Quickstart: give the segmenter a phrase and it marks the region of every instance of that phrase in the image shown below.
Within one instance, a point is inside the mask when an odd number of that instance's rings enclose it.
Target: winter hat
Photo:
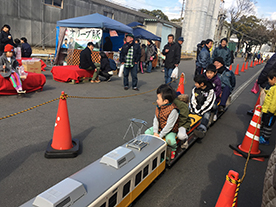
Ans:
[[[134,38],[134,35],[130,33],[129,33],[125,36],[128,37],[128,36]]]
[[[183,37],[179,37],[178,40],[179,41],[180,41],[184,42],[184,38]]]
[[[211,71],[215,73],[217,72],[215,71],[217,71],[215,66],[212,64],[211,64],[207,66],[206,71],[207,73],[207,71]]]
[[[4,25],[3,25],[2,29],[5,27],[9,29],[10,31],[10,26],[6,24]]]
[[[216,61],[220,62],[223,66],[224,65],[224,61],[222,57],[216,57],[215,59],[214,57],[213,63]]]
[[[8,44],[4,47],[4,52],[14,52],[14,47],[12,45]]]

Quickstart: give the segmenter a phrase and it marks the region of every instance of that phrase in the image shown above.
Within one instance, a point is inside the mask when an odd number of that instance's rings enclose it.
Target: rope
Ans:
[[[44,105],[55,101],[61,98],[56,98],[52,100],[51,100],[35,106],[28,108],[19,112],[15,113],[2,117],[0,117],[0,120],[6,119],[7,118],[12,117],[17,115],[31,110]]]
[[[60,95],[60,97],[43,103],[26,109],[12,114],[1,117],[0,116],[0,120],[6,119],[7,118],[12,117],[17,115],[31,110],[44,105],[55,101],[59,99],[63,99],[63,100],[68,98],[72,98],[89,99],[111,99],[124,98],[137,96],[152,92],[153,91],[154,91],[158,88],[153,88],[155,89],[148,90],[148,91],[135,94],[126,95],[122,96],[104,97],[92,97],[74,96],[70,96],[65,93]],[[178,78],[174,80],[173,80],[169,83],[167,84],[169,84],[178,79]]]
[[[255,136],[257,132],[258,126],[258,124],[260,120],[261,116],[259,116],[258,119],[256,127],[254,133],[251,144],[249,150],[247,158],[243,172],[243,174],[242,178],[237,181],[235,182],[237,182],[237,186],[234,197],[232,207],[235,207],[237,200],[238,194],[240,187],[240,186],[244,179],[246,175],[247,168],[249,161],[252,148]],[[227,176],[228,178],[228,175]]]

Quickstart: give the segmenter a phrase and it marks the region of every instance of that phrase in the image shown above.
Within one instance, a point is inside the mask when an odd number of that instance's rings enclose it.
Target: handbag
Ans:
[[[124,65],[125,64],[121,64],[119,70],[118,77],[123,77]]]
[[[172,78],[173,78],[177,79],[178,77],[178,71],[179,71],[178,67],[175,67],[172,72],[171,77]]]
[[[253,88],[251,90],[252,93],[257,94],[259,91],[259,86],[257,82],[257,80],[254,84]]]

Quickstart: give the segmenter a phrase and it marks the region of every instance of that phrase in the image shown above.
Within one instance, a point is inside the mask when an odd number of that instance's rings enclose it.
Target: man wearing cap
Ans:
[[[220,112],[224,111],[224,109],[226,105],[227,100],[229,96],[233,90],[236,84],[236,81],[234,73],[225,67],[224,62],[222,57],[218,57],[213,60],[214,65],[215,65],[217,70],[217,74],[221,81],[221,90],[222,88],[221,101],[218,110]]]
[[[89,70],[93,70],[94,72],[91,82],[92,83],[99,83],[100,81],[95,79],[98,77],[100,70],[98,67],[97,69],[95,65],[92,61],[92,52],[94,48],[94,44],[92,42],[88,42],[87,46],[82,52],[81,50],[80,57],[80,62],[79,67],[82,69]]]
[[[180,60],[180,54],[181,52],[178,43],[175,43],[174,40],[174,35],[170,34],[168,36],[168,42],[164,47],[162,54],[166,56],[165,63],[165,83],[167,84],[171,82],[172,81],[171,76],[172,72],[175,67],[178,67]]]
[[[120,54],[120,59],[119,59],[122,65],[124,65],[124,79],[123,81],[124,85],[124,89],[127,90],[129,89],[129,79],[128,81],[129,72],[131,72],[132,80],[132,89],[137,91],[139,90],[137,86],[138,81],[137,74],[137,65],[140,59],[141,53],[139,44],[137,44],[132,40],[134,40],[134,36],[131,34],[127,34],[126,37],[126,42],[122,47]]]
[[[212,60],[214,60],[214,58],[218,57],[222,57],[225,64],[225,66],[229,67],[231,64],[231,53],[228,47],[227,46],[228,41],[227,38],[222,38],[224,39],[221,39],[219,47],[216,47],[212,55]]]

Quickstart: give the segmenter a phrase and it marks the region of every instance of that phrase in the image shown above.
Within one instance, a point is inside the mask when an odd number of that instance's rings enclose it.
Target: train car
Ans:
[[[125,144],[118,147],[105,155],[100,159],[94,162],[78,172],[58,183],[24,204],[20,207],[67,207],[71,206],[74,207],[124,207],[130,205],[155,179],[166,167],[166,152],[167,146],[165,141],[157,137],[149,135],[140,135]]]

